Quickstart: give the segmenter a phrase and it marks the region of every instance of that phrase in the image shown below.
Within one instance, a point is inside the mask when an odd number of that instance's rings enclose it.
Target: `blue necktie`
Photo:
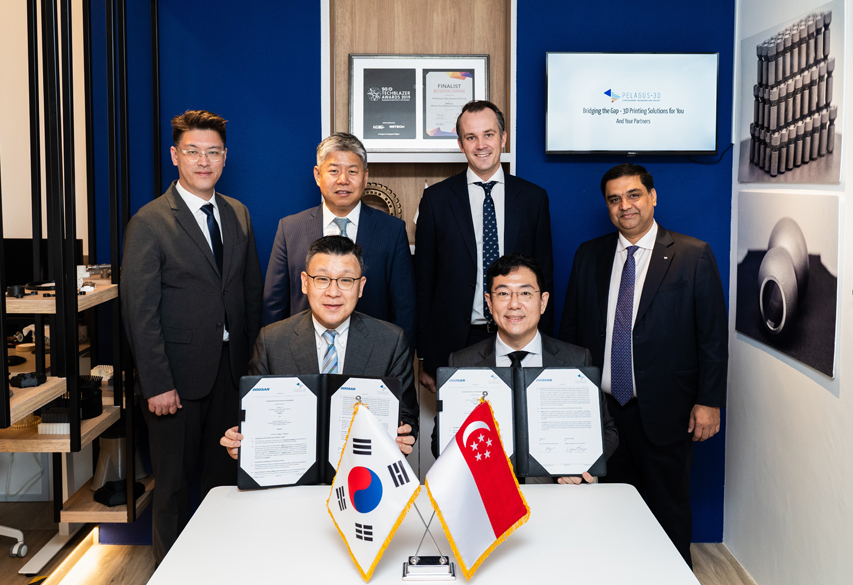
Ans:
[[[332,220],[338,227],[340,231],[340,235],[344,237],[349,237],[346,232],[346,229],[349,222],[349,218],[337,218],[337,217]]]
[[[489,182],[475,182],[476,185],[480,186],[484,189],[485,195],[483,206],[483,270],[482,274],[483,282],[483,291],[488,292],[486,285],[486,272],[493,262],[499,258],[499,246],[497,224],[494,203],[490,193],[497,181],[491,181]],[[483,305],[484,315],[489,324],[495,324],[487,304],[484,301]]]
[[[334,344],[337,332],[333,330],[326,330],[322,335],[328,345],[324,357],[321,373],[326,374],[338,374],[338,355]]]
[[[633,396],[632,343],[632,328],[634,297],[636,264],[634,254],[639,246],[634,245],[627,248],[628,256],[623,268],[617,302],[611,342],[611,394],[623,407]]]
[[[207,216],[207,224],[213,252],[220,275],[222,274],[223,264],[222,265],[223,251],[223,246],[219,227],[214,215],[214,206],[209,203],[200,208]]]

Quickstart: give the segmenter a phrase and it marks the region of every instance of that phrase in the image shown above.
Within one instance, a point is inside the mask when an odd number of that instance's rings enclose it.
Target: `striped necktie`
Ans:
[[[328,345],[323,360],[323,364],[321,369],[321,373],[326,374],[338,374],[338,358],[337,351],[335,347],[335,339],[338,333],[334,330],[326,330],[322,336]]]

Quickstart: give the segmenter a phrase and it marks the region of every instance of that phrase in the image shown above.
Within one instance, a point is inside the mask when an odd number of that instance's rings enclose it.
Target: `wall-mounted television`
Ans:
[[[546,148],[547,154],[624,154],[710,155],[717,153],[717,117],[719,53],[674,54],[670,53],[584,53],[550,52],[546,54],[547,77]]]

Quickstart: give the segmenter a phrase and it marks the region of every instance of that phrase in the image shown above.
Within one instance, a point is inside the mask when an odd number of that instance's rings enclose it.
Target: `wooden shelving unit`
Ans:
[[[108,507],[94,501],[92,492],[90,488],[92,481],[91,478],[87,483],[77,490],[65,503],[61,512],[61,521],[72,523],[123,523],[127,521],[127,505]],[[139,481],[145,486],[146,492],[136,500],[136,516],[140,514],[153,498],[154,478],[152,474]]]
[[[6,298],[7,314],[54,314],[56,310],[56,297],[43,297],[40,292],[38,295],[26,296],[20,299],[14,298]],[[78,312],[88,309],[118,297],[118,285],[112,284],[109,280],[95,279],[88,279],[96,284],[95,290],[78,297]]]
[[[14,395],[10,398],[11,414],[11,423],[13,424],[19,421],[36,410],[62,395],[66,392],[66,382],[64,378],[48,377],[46,382],[38,387],[28,388],[13,388]]]
[[[0,452],[62,453],[67,453],[71,452],[69,435],[55,435],[39,434],[37,428],[22,430],[0,430]],[[84,447],[90,443],[120,418],[120,409],[116,406],[105,406],[101,415],[91,419],[81,421],[81,446]]]

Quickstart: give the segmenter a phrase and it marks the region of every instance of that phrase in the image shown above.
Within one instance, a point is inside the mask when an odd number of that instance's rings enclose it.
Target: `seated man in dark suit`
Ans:
[[[360,313],[396,324],[404,330],[411,344],[415,344],[415,293],[412,260],[405,224],[402,220],[367,206],[361,200],[368,181],[367,157],[365,148],[356,136],[336,132],[321,142],[317,149],[317,164],[314,168],[314,176],[323,198],[322,205],[284,218],[280,220],[269,262],[264,288],[262,325],[268,325],[308,309],[308,300],[302,293],[301,274],[305,268],[304,261],[310,245],[321,236],[343,235],[358,243],[363,252],[365,275],[371,280],[357,306]]]
[[[548,292],[543,290],[544,278],[542,268],[533,258],[520,254],[511,254],[500,257],[487,270],[487,291],[484,296],[498,329],[497,334],[449,355],[449,367],[578,367],[593,365],[590,351],[578,346],[559,341],[541,333],[538,329],[540,317],[545,313],[549,298]],[[616,449],[620,439],[602,394],[603,417],[604,452],[607,459]],[[563,477],[558,479],[558,483],[581,483],[580,477]],[[433,451],[437,452],[437,436],[433,432]],[[585,472],[582,477],[589,483],[593,480],[592,476]]]
[[[402,329],[394,325],[353,311],[367,281],[363,273],[363,261],[361,247],[350,239],[340,236],[325,236],[311,244],[305,262],[306,270],[301,273],[302,292],[306,295],[311,308],[285,320],[264,327],[259,334],[249,366],[250,375],[288,375],[330,373],[358,376],[382,377],[387,376],[400,378],[402,391],[400,410],[401,421],[396,441],[402,453],[410,454],[417,435],[419,410],[414,387],[413,362],[407,339]],[[234,459],[243,436],[236,426],[228,430],[220,441]]]

